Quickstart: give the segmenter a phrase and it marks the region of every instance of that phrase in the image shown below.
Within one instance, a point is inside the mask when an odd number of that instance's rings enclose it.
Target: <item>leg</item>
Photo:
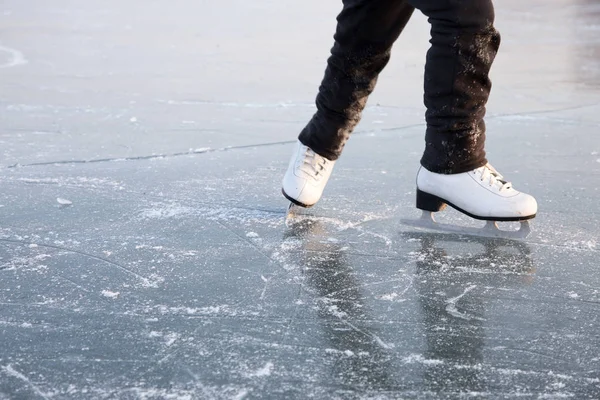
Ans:
[[[427,127],[426,140],[426,148],[420,164],[433,173],[454,174],[469,171],[487,164],[484,150],[485,132],[484,114],[491,86],[488,75],[500,44],[500,36],[493,26],[494,18],[494,10],[492,0],[407,0],[414,6],[422,11],[428,18],[431,25],[431,47],[427,55],[424,83]]]
[[[299,136],[299,140],[318,154],[330,160],[337,160],[350,134],[359,121],[368,97],[373,91],[379,74],[389,61],[391,48],[413,13],[414,8],[403,0],[343,0],[344,8],[337,18],[338,24],[334,38],[335,42],[316,101],[317,112]]]
[[[488,75],[500,43],[500,36],[493,26],[494,14],[492,0],[407,0],[427,16],[431,25],[431,47],[427,56],[424,83],[427,127],[425,152],[421,160],[422,167],[417,174],[417,208],[430,212],[441,211],[446,204],[471,217],[489,221],[525,221],[535,217],[537,212],[537,202],[532,196],[518,191],[487,163],[484,150],[485,134],[484,116],[491,85]],[[519,235],[529,233],[526,229],[520,231]],[[489,222],[486,226],[493,227],[495,223]]]

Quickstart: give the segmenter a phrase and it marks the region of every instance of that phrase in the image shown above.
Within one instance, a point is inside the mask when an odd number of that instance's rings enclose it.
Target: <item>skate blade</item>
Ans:
[[[293,203],[290,203],[285,218],[285,223],[287,227],[291,227],[291,226],[311,217],[307,213],[307,208],[299,206]]]
[[[421,217],[415,220],[410,220],[404,219],[400,221],[404,224],[416,228],[436,231],[441,232],[447,232],[461,235],[465,235],[479,237],[507,239],[522,240],[528,237],[531,232],[529,221],[520,221],[520,227],[518,230],[510,231],[501,230],[498,226],[496,221],[487,221],[484,227],[480,228],[468,227],[464,227],[443,223],[439,223],[435,221],[433,213],[428,211],[423,211]]]

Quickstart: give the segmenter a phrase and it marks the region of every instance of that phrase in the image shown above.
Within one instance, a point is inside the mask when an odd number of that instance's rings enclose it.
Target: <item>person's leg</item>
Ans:
[[[413,13],[414,8],[404,0],[343,0],[344,8],[337,18],[338,23],[334,38],[335,42],[328,60],[326,71],[316,99],[317,111],[299,136],[300,142],[328,160],[337,160],[350,134],[359,121],[368,97],[373,91],[379,74],[387,64],[390,58],[391,48]]]
[[[426,147],[421,162],[422,166],[432,172],[446,174],[456,174],[472,170],[487,164],[484,148],[485,138],[485,107],[490,93],[491,85],[488,75],[500,44],[500,35],[494,27],[494,8],[491,0],[408,0],[408,2],[425,14],[431,25],[431,46],[426,59],[424,91],[424,101],[427,108],[426,117],[427,124]]]
[[[490,93],[491,83],[488,75],[500,44],[500,36],[494,27],[494,11],[492,0],[407,0],[427,16],[431,25],[431,47],[427,55],[424,84],[427,126],[425,151],[421,160],[421,167],[417,175],[417,208],[432,212],[441,211],[447,203],[472,218],[500,221],[520,221],[534,218],[537,212],[537,202],[532,196],[518,191],[487,163],[484,149],[485,139],[485,107]]]

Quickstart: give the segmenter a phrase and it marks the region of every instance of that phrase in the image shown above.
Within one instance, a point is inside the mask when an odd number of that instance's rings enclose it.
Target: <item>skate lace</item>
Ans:
[[[316,153],[308,147],[305,154],[305,156],[302,161],[301,170],[306,173],[312,177],[316,180],[320,180],[324,175],[330,161]]]
[[[503,176],[494,168],[489,163],[484,166],[474,171],[480,175],[480,179],[483,183],[487,181],[489,187],[496,187],[499,191],[511,189],[513,183],[505,181]]]

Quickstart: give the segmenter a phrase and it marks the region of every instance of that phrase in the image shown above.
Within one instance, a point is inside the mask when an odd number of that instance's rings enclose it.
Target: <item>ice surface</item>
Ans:
[[[279,187],[296,135],[314,111],[313,101],[331,43],[339,2],[271,0],[172,1],[162,2],[4,0],[0,16],[0,399],[234,399],[281,398],[363,399],[546,398],[600,399],[600,138],[600,7],[593,1],[542,0],[497,2],[497,26],[504,40],[492,74],[494,86],[487,117],[489,159],[515,186],[536,195],[541,208],[526,241],[481,239],[412,231],[399,220],[420,215],[414,207],[414,179],[423,145],[422,71],[429,31],[425,18],[417,13],[398,42],[360,124],[340,160],[322,201],[288,226],[284,221],[287,205]],[[442,222],[475,224],[451,210],[435,217]]]

